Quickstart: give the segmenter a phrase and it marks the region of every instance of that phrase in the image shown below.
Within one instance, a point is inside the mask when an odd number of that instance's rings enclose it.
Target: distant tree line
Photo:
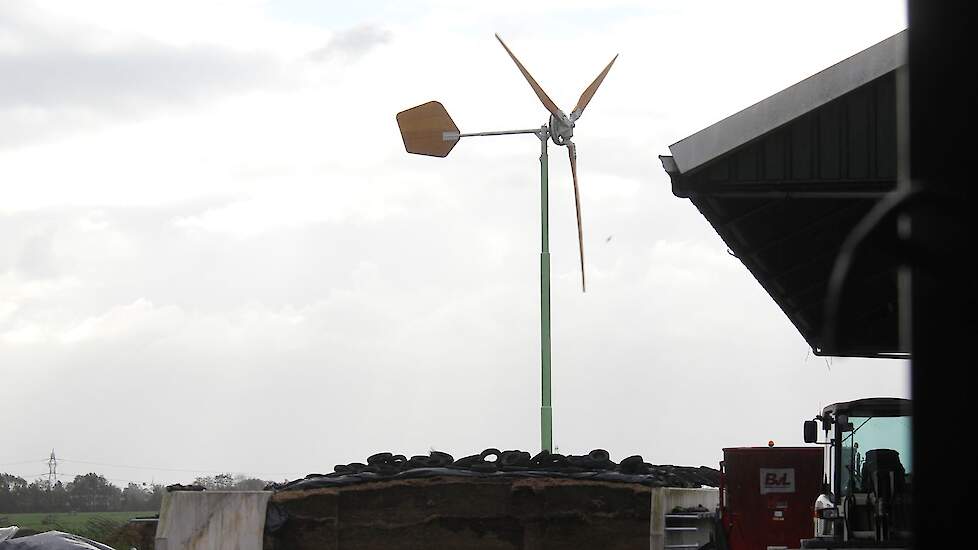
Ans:
[[[39,479],[29,482],[23,478],[12,474],[0,473],[0,513],[22,513],[39,512],[46,513],[69,512],[134,511],[158,511],[166,488],[161,484],[145,484],[129,483],[124,489],[114,485],[101,475],[94,473],[75,476],[74,480],[64,484],[59,480],[51,486],[46,479]],[[195,478],[194,484],[213,490],[261,490],[268,484],[263,480],[228,474]]]

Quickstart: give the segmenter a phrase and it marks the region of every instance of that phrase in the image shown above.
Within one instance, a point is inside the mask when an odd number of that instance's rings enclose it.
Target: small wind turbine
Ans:
[[[582,292],[586,291],[580,200],[577,175],[577,162],[576,146],[572,140],[575,124],[605,78],[618,56],[616,55],[584,91],[569,116],[561,111],[497,34],[497,39],[518,68],[550,115],[548,123],[538,128],[468,133],[461,133],[441,102],[432,101],[398,113],[396,117],[407,152],[429,156],[446,157],[462,137],[470,137],[519,134],[535,134],[541,142],[540,171],[541,179],[541,235],[542,239],[540,260],[541,308],[541,357],[542,369],[541,446],[545,450],[552,451],[551,352],[550,307],[550,269],[548,223],[548,139],[558,145],[567,147],[572,176],[577,220],[582,286]]]

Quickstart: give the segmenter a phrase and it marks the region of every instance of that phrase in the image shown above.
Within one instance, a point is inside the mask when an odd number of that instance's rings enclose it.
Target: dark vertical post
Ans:
[[[978,303],[976,299],[975,244],[975,151],[971,144],[977,127],[975,113],[978,106],[978,60],[971,3],[909,0],[909,152],[909,184],[922,195],[903,222],[912,268],[901,299],[909,302],[910,337],[913,357],[911,381],[914,403],[913,449],[913,484],[915,548],[966,547],[973,536],[968,528],[973,522],[975,497],[978,493],[978,466],[973,449],[976,395],[974,338],[978,335]]]

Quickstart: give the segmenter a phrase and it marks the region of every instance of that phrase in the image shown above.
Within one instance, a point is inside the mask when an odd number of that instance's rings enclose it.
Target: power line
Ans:
[[[155,483],[151,482],[148,482],[144,480],[137,480],[100,476],[103,478],[109,481],[113,481],[131,483],[147,485],[151,485]],[[63,474],[71,476],[83,476],[88,474],[75,473],[67,472],[62,472]]]
[[[67,462],[111,467],[141,470],[164,471],[191,473],[215,474],[232,473],[259,475],[292,475],[294,474],[303,475],[308,472],[293,471],[289,472],[257,472],[245,470],[217,470],[195,469],[168,468],[145,466],[138,466],[106,463],[73,459],[67,459],[61,458],[59,462]]]
[[[12,462],[4,463],[0,463],[0,467],[3,467],[13,465],[29,464],[46,462],[49,459],[41,459],[39,460],[29,460]]]
[[[49,474],[49,472],[41,472],[41,473],[25,475],[23,474],[11,474],[21,478],[28,482],[32,482],[45,481]],[[156,484],[155,480],[151,481],[127,479],[108,477],[98,474],[106,480],[131,483],[151,485]],[[76,472],[66,472],[62,470],[58,473],[63,477],[68,476],[72,478],[79,476],[83,476],[93,472],[80,473]],[[54,484],[48,485],[53,488]],[[73,480],[67,483],[71,483]]]
[[[56,482],[58,474],[67,475],[84,475],[82,474],[70,474],[63,471],[57,471],[57,465],[61,463],[69,463],[93,465],[107,467],[132,469],[136,470],[172,472],[199,474],[242,474],[259,476],[298,475],[304,475],[308,472],[297,471],[281,472],[258,472],[246,470],[216,470],[143,466],[130,465],[73,459],[56,458],[53,449],[51,455],[47,459],[17,461],[4,463],[0,463],[0,467],[30,464],[48,464],[48,472],[27,476],[29,478],[47,478],[52,487]],[[119,481],[136,482],[142,483],[142,481],[128,480],[113,478]]]
[[[108,477],[98,474],[105,479],[111,481],[150,485],[157,484],[163,484],[151,481],[127,479]],[[48,474],[48,472],[41,472],[41,473],[29,475],[20,475],[18,476],[29,482],[44,481]],[[73,479],[67,483],[71,483],[75,480],[72,478],[79,476],[84,476],[94,472],[79,473],[77,472],[68,472],[62,471],[58,473],[63,477],[67,476]]]

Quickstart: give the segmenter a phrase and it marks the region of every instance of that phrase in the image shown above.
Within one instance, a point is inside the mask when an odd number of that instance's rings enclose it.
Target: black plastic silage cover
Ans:
[[[716,487],[719,483],[719,470],[707,467],[690,467],[648,464],[640,455],[630,456],[617,463],[611,460],[608,452],[598,448],[585,455],[565,455],[543,451],[532,457],[528,452],[516,450],[501,451],[491,448],[477,454],[455,460],[450,454],[434,451],[429,455],[419,455],[408,458],[401,454],[379,453],[369,457],[365,463],[353,463],[335,466],[334,472],[327,474],[311,474],[301,479],[282,484],[273,484],[266,488],[277,491],[310,489],[343,486],[374,481],[443,477],[482,478],[557,478],[632,483],[654,486],[694,488],[704,486]]]

